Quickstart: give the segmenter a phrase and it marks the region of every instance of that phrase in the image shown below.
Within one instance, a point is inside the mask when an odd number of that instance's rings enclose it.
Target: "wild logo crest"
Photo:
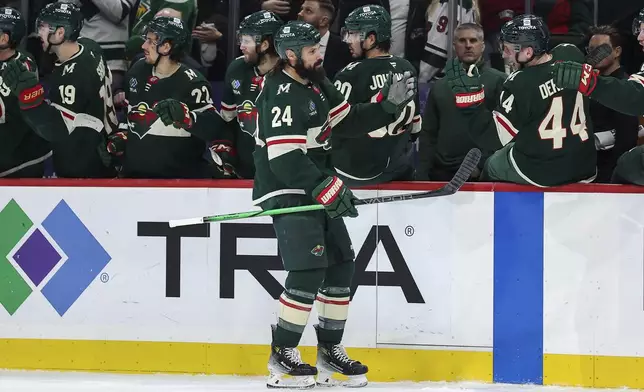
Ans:
[[[254,103],[250,100],[244,100],[237,108],[238,118],[242,131],[246,132],[252,136],[255,128],[257,119],[258,113],[257,109]]]
[[[312,254],[319,257],[323,255],[324,253],[324,246],[320,245],[316,245],[311,251],[311,255]]]
[[[145,102],[141,102],[137,104],[130,107],[128,114],[128,120],[132,128],[135,125],[140,125],[147,129],[159,118],[152,110],[149,105]]]

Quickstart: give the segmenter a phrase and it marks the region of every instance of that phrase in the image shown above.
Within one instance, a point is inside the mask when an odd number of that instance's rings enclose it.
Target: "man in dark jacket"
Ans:
[[[597,157],[598,174],[595,182],[604,183],[609,183],[618,158],[624,153],[637,145],[638,125],[638,117],[623,114],[608,108],[595,101],[590,101],[590,113],[594,128],[595,144],[598,150]],[[626,80],[628,76],[620,66],[621,46],[621,36],[615,28],[608,26],[599,26],[591,29],[588,51],[602,44],[609,44],[613,49],[611,55],[596,66],[603,76],[608,76]]]
[[[468,151],[476,146],[470,137],[467,129],[469,125],[467,120],[456,106],[454,95],[446,79],[441,79],[436,82],[429,92],[424,114],[420,136],[419,161],[416,178],[418,180],[449,181],[458,169]],[[478,64],[480,76],[485,92],[485,105],[492,111],[495,107],[506,75],[496,69],[486,66],[482,58],[485,45],[483,29],[479,25],[471,23],[463,23],[455,30],[454,43],[455,54],[466,69],[473,64]],[[481,168],[486,159],[481,159]]]

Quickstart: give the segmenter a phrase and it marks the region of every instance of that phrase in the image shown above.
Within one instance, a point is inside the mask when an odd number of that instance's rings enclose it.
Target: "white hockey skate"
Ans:
[[[298,349],[294,347],[283,347],[271,346],[271,353],[268,364],[269,375],[267,381],[267,388],[280,388],[303,389],[313,388],[316,384],[315,377],[318,373],[317,368],[304,362]]]

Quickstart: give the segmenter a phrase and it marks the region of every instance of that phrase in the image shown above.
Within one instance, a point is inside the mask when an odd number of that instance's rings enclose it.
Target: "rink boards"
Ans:
[[[350,354],[368,364],[373,381],[426,380],[473,381],[644,388],[644,370],[644,196],[637,187],[576,186],[538,192],[533,188],[506,185],[472,184],[454,196],[360,207],[360,218],[346,220],[356,253],[355,290],[344,340]],[[4,181],[0,193],[0,368],[234,374],[265,374],[271,323],[276,321],[276,301],[285,279],[269,217],[169,229],[167,220],[252,210],[250,182],[146,181]],[[441,184],[400,184],[381,189],[355,191],[359,197],[434,189]],[[314,361],[315,331],[307,326],[302,342],[304,358]],[[318,318],[314,310],[308,323]]]

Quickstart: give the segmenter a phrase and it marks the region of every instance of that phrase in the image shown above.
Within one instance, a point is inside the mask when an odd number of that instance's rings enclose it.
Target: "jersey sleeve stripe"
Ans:
[[[235,111],[236,109],[236,105],[226,104],[228,103],[222,102],[221,103],[221,109],[227,111]]]
[[[643,87],[644,85],[644,76],[639,74],[633,74],[629,77],[629,81],[632,81],[640,83]]]
[[[348,102],[344,101],[342,104],[330,111],[329,118],[330,123],[331,127],[333,127],[343,120],[348,114],[350,110],[350,106]]]
[[[509,119],[498,112],[494,111],[493,116],[496,126],[499,139],[502,145],[506,145],[508,143],[517,135],[519,131],[514,127]]]

